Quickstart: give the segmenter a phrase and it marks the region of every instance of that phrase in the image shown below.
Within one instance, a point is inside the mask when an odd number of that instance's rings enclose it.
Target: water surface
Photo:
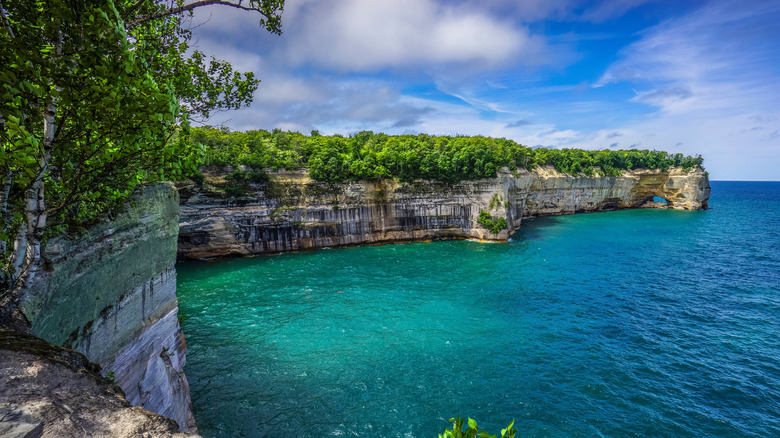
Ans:
[[[527,220],[508,245],[459,241],[364,247],[178,265],[179,297],[188,345],[187,373],[200,432],[207,437],[328,437],[433,437],[447,426],[451,415],[471,416],[495,433],[513,418],[522,437],[612,436],[724,436],[780,437],[780,183],[714,183],[710,211],[635,210]]]

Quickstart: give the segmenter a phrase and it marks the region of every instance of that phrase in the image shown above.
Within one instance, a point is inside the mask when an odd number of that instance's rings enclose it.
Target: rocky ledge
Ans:
[[[547,166],[531,171],[500,171],[495,178],[449,184],[433,181],[399,182],[394,180],[364,181],[331,184],[310,180],[305,170],[294,172],[269,172],[265,181],[226,179],[232,168],[204,168],[204,182],[179,185],[181,200],[178,259],[195,259],[231,255],[262,254],[325,247],[448,238],[470,238],[506,241],[524,218],[627,208],[667,208],[689,210],[706,209],[710,191],[707,174],[702,169],[634,170],[612,177],[565,175]],[[502,217],[507,226],[489,229],[490,223],[499,223]],[[666,202],[654,202],[655,196],[663,198]]]
[[[195,431],[188,384],[183,369],[186,363],[186,344],[179,324],[175,265],[178,228],[179,197],[172,184],[166,183],[139,188],[125,208],[109,221],[102,222],[74,238],[63,237],[50,240],[44,250],[46,264],[30,288],[20,297],[18,310],[31,325],[26,330],[48,342],[77,351],[101,366],[105,376],[110,374],[123,391],[130,403],[175,420],[183,430]]]
[[[121,438],[140,437],[181,438],[198,436],[179,432],[179,425],[173,420],[150,412],[140,407],[133,407],[125,398],[121,389],[101,376],[99,366],[88,361],[81,353],[53,345],[34,336],[0,328],[0,436],[9,438],[68,437],[102,437]]]

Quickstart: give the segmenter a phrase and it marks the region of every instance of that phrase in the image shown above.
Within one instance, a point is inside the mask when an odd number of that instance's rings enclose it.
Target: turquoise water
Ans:
[[[714,182],[710,211],[635,210],[527,220],[508,245],[458,241],[364,247],[178,265],[179,298],[188,345],[188,374],[199,431],[206,437],[434,437],[446,428],[451,415],[471,416],[496,433],[513,418],[522,437],[569,436],[780,437],[780,183]]]

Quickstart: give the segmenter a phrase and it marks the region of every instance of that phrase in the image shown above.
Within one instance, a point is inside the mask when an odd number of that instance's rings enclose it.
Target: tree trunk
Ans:
[[[6,173],[3,179],[3,187],[0,193],[0,221],[7,227],[9,223],[8,200],[13,181],[13,172],[10,171]],[[5,240],[0,240],[0,255],[4,255],[7,250],[7,244]],[[1,120],[0,125],[2,125]]]
[[[44,127],[43,152],[40,162],[40,170],[35,180],[25,192],[24,204],[25,208],[25,221],[16,237],[15,248],[16,252],[15,271],[16,280],[14,287],[14,295],[19,296],[20,292],[29,288],[41,265],[41,242],[43,237],[47,216],[45,208],[45,176],[48,171],[56,128],[55,122],[58,97],[52,96],[50,102],[45,106],[44,115]],[[19,258],[22,247],[25,254]]]
[[[59,100],[58,93],[62,89],[55,84],[51,84],[54,90],[44,108],[43,115],[43,126],[42,153],[40,157],[38,174],[24,194],[24,223],[20,227],[15,240],[15,250],[13,263],[15,276],[11,290],[11,299],[16,302],[21,296],[23,292],[29,289],[41,266],[41,243],[43,238],[47,217],[45,205],[45,177],[49,171],[56,130],[57,107]],[[54,56],[62,56],[62,31],[57,30],[52,40],[55,49]]]

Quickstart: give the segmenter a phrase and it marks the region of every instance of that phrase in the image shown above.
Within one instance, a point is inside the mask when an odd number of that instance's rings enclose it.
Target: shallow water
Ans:
[[[179,307],[188,316],[182,325],[188,342],[187,372],[200,433],[207,437],[316,437],[331,436],[434,437],[449,425],[447,419],[458,414],[473,417],[495,434],[513,418],[521,436],[688,436],[780,436],[780,183],[714,182],[710,211],[633,210],[527,220],[507,245],[459,241],[337,249],[267,257],[178,264]]]

